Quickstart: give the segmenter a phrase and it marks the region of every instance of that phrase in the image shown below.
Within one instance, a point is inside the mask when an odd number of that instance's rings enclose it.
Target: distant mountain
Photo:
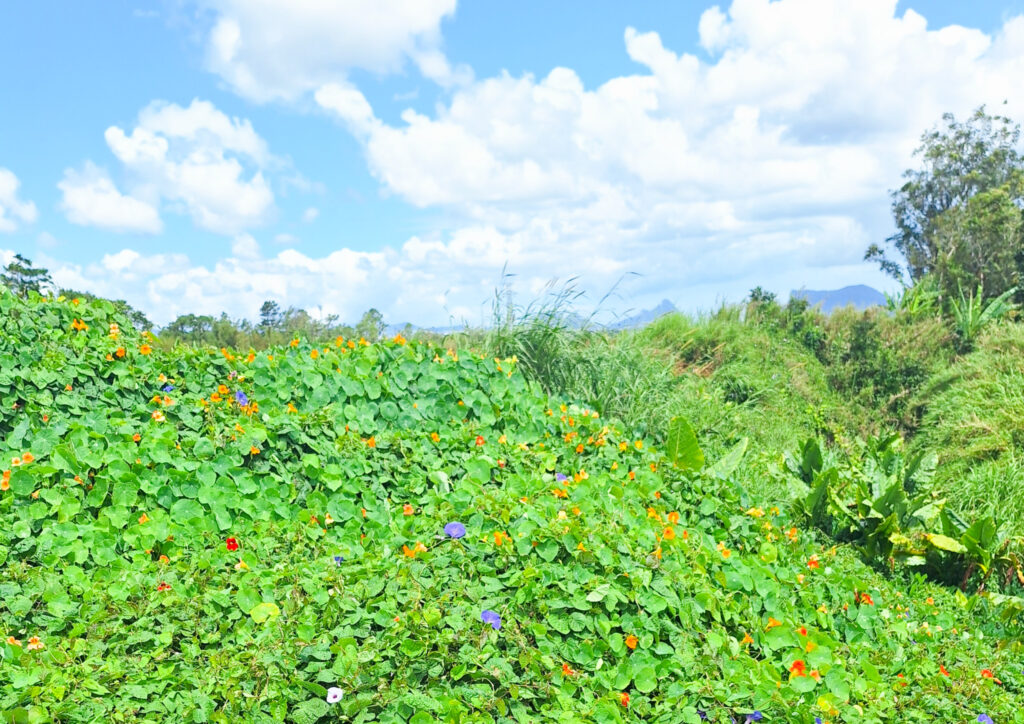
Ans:
[[[805,298],[812,307],[820,305],[823,312],[828,313],[834,310],[850,305],[862,310],[872,306],[885,305],[887,300],[884,294],[866,285],[854,285],[835,290],[828,290],[818,291],[802,289],[791,291],[791,299]]]
[[[679,311],[677,307],[667,299],[663,299],[657,306],[651,309],[642,311],[634,315],[617,321],[607,325],[607,328],[616,330],[627,329],[631,329],[641,327],[667,314]]]

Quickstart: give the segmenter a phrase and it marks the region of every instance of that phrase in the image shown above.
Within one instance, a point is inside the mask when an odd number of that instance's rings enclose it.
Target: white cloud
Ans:
[[[123,231],[161,231],[158,207],[189,215],[197,227],[229,236],[264,223],[274,211],[274,196],[263,171],[273,160],[263,139],[256,133],[247,119],[230,118],[210,103],[196,99],[188,107],[157,101],[140,111],[137,125],[129,132],[113,125],[104,134],[108,147],[122,165],[129,193],[121,195],[107,173],[89,164],[82,173],[68,171],[60,187],[64,193],[64,207],[72,222]],[[105,201],[105,207],[98,210],[92,207],[93,200]]]
[[[469,80],[467,69],[451,67],[440,49],[440,21],[454,13],[456,0],[344,0],[198,0],[214,14],[207,40],[207,65],[241,95],[256,101],[292,100],[327,83],[343,81],[351,69],[361,69],[380,74],[401,71],[406,60],[412,60],[424,76],[444,85]]]
[[[86,226],[92,226],[116,232],[159,233],[163,228],[157,209],[147,202],[131,196],[122,194],[116,187],[105,170],[87,162],[81,171],[66,169],[63,180],[56,185],[62,193],[61,208],[71,223]]]
[[[274,243],[285,245],[286,244],[294,245],[300,242],[299,238],[289,233],[280,233],[274,236]]]
[[[302,220],[307,223],[314,221],[319,215],[319,210],[314,207],[309,207],[302,213]]]
[[[233,256],[240,259],[253,260],[260,258],[260,246],[250,234],[241,234],[235,238],[232,244],[232,252]]]
[[[6,168],[0,167],[0,232],[14,232],[18,227],[18,222],[27,223],[33,223],[37,217],[37,210],[35,204],[31,201],[22,201],[18,196],[20,181],[14,173]]]

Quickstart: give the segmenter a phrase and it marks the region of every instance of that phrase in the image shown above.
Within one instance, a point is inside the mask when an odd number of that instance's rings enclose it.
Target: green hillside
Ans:
[[[898,569],[890,573],[868,566],[856,548],[836,542],[743,482],[761,475],[764,489],[779,492],[780,471],[760,464],[783,453],[740,441],[737,426],[719,440],[693,415],[706,464],[683,422],[667,423],[643,438],[587,406],[548,396],[509,359],[398,339],[371,344],[341,338],[313,347],[307,339],[261,351],[156,346],[103,301],[19,299],[0,287],[0,460],[5,460],[0,511],[0,707],[6,721],[433,722],[729,722],[925,722],[1024,721],[1024,652],[1014,611],[990,596],[969,596]],[[727,363],[765,405],[787,404],[768,376],[747,374],[739,360]],[[821,390],[821,369],[795,366],[781,351],[792,384]],[[751,415],[749,400],[719,398],[719,376],[702,409],[729,402]],[[758,425],[784,409],[766,406]]]

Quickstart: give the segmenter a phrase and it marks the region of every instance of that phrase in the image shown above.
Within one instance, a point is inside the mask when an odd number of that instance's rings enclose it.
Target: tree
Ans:
[[[44,268],[33,266],[32,261],[20,254],[16,254],[13,260],[5,266],[0,276],[0,282],[7,286],[18,296],[26,297],[30,291],[41,293],[53,287],[53,283],[48,271]]]
[[[282,323],[284,314],[276,301],[268,300],[263,303],[260,309],[260,319],[259,326],[262,332],[268,332],[280,328]]]
[[[1006,117],[987,114],[982,106],[965,122],[958,122],[952,113],[943,114],[944,127],[924,133],[914,155],[922,159],[922,168],[905,171],[905,184],[892,194],[892,210],[897,231],[885,241],[903,258],[899,260],[890,259],[879,245],[871,244],[864,259],[877,261],[882,270],[902,281],[907,275],[912,283],[933,272],[947,270],[950,260],[958,260],[958,272],[945,278],[941,288],[948,294],[952,283],[965,274],[990,275],[1002,273],[1007,257],[1015,256],[1021,237],[1012,230],[1020,225],[1008,220],[1011,205],[1019,212],[1024,196],[1024,160],[1016,148],[1021,128]]]
[[[374,308],[370,308],[363,316],[356,326],[355,333],[371,342],[379,340],[384,330],[384,324],[383,315]]]

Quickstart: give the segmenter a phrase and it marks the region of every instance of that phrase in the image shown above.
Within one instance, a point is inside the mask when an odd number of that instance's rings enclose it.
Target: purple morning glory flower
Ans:
[[[756,721],[760,721],[764,718],[761,712],[757,710],[747,715],[746,720],[748,722]]]
[[[992,719],[986,714],[979,714],[977,718],[977,722],[984,724],[994,724]]]
[[[344,560],[343,556],[337,555],[336,554],[333,558],[335,565],[340,566],[344,561]]]
[[[558,483],[562,483],[568,480],[567,476],[566,476],[561,473],[556,473],[555,478]]]
[[[445,534],[454,539],[460,539],[466,535],[466,528],[461,522],[451,522],[444,526],[444,530]]]
[[[165,393],[169,393],[171,392],[175,389],[173,385],[165,385],[162,389]]]
[[[501,618],[499,614],[490,610],[483,610],[480,617],[483,622],[491,625],[494,630],[501,630]]]
[[[239,405],[244,406],[248,405],[249,400],[243,391],[239,390],[235,394],[235,398]]]
[[[699,716],[702,721],[706,721],[708,719],[706,711],[699,709],[698,708],[697,712]]]

